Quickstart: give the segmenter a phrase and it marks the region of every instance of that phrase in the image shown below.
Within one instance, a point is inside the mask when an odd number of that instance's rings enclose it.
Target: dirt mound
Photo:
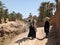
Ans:
[[[2,45],[4,43],[8,42],[9,41],[17,35],[23,32],[23,29],[25,25],[25,23],[21,21],[18,22],[15,22],[15,21],[11,21],[7,23],[0,24],[0,38],[1,40],[0,40],[0,45]],[[2,44],[1,43],[2,43]]]

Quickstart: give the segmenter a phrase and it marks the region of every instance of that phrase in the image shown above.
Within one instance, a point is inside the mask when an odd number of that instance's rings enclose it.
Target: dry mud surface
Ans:
[[[29,31],[26,32],[17,36],[14,38],[7,44],[5,45],[46,45],[46,44],[48,40],[49,39],[45,38],[44,39],[45,35],[43,27],[39,27],[41,28],[37,28],[36,37],[36,39],[30,40],[31,39],[26,39],[27,35],[28,35]],[[38,39],[37,40],[37,38],[38,38]]]

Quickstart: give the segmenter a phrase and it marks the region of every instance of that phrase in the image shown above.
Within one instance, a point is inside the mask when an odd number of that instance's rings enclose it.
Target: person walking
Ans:
[[[32,15],[30,15],[29,18],[28,22],[29,24],[29,32],[28,37],[30,38],[31,36],[31,40],[32,39],[36,38],[36,21],[33,17],[32,19]]]
[[[50,25],[48,21],[47,20],[45,21],[44,30],[46,34],[46,38],[48,38],[49,30]]]

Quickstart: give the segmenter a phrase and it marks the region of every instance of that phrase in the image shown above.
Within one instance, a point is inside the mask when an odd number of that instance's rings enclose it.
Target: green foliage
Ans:
[[[16,15],[16,19],[22,20],[22,16],[23,18],[22,14],[18,13]]]
[[[58,3],[58,0],[55,0],[56,3]]]
[[[0,1],[0,8],[5,8],[4,4]]]
[[[6,19],[7,18],[12,21],[14,21],[16,19],[22,20],[22,14],[18,13],[17,12],[16,14],[14,10],[13,12],[9,14],[8,11],[8,9],[3,9],[5,8],[4,4],[0,1],[0,21],[1,23],[1,19],[4,18],[5,21]]]
[[[10,22],[11,20],[14,21],[15,19],[15,13],[14,10],[11,14],[10,12],[9,18]]]
[[[0,22],[1,24],[1,19],[4,18],[4,20],[7,15],[5,15],[5,9],[3,8],[5,8],[4,4],[0,1]]]
[[[39,12],[38,21],[44,21],[42,20],[46,17],[52,17],[53,15],[53,10],[55,6],[54,3],[46,2],[42,2],[41,5],[38,10]]]
[[[22,20],[22,14],[18,13],[15,13],[14,10],[11,14],[10,12],[9,19],[10,20],[14,21],[16,19]]]

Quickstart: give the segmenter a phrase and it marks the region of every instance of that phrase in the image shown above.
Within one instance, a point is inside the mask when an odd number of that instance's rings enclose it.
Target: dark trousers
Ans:
[[[46,37],[48,37],[49,32],[49,28],[45,28]]]
[[[36,32],[34,27],[33,29],[32,25],[30,28],[29,26],[29,32],[28,37],[36,38]]]

